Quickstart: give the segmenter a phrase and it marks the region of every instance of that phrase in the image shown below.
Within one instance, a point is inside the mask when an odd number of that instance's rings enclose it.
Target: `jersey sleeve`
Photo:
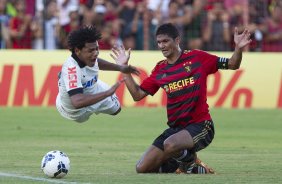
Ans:
[[[207,74],[211,74],[217,72],[219,68],[220,69],[228,69],[228,64],[229,60],[228,58],[220,57],[217,56],[206,52],[204,51],[198,50],[194,50],[199,53],[198,54],[200,58],[199,59],[203,65],[205,67],[203,67],[205,71]]]
[[[61,76],[64,82],[66,89],[66,90],[69,94],[71,96],[78,93],[83,93],[83,86],[81,80],[81,71],[79,67],[75,65],[64,65],[62,69],[62,71]]]
[[[160,87],[157,82],[156,79],[156,73],[157,71],[155,67],[154,69],[149,77],[147,78],[141,83],[140,88],[144,91],[152,96],[158,91]]]

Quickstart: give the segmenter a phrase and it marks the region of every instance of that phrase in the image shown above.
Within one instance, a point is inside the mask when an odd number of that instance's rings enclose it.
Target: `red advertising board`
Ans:
[[[222,70],[209,77],[207,86],[208,90],[207,94],[210,107],[227,108],[282,108],[282,54],[258,53],[244,53],[242,64],[240,69],[235,71],[231,71]],[[0,106],[54,106],[56,97],[58,91],[57,84],[57,75],[60,70],[62,64],[70,54],[69,51],[10,51],[0,51]],[[154,66],[159,60],[163,59],[161,53],[157,51],[133,51],[130,62],[133,65],[137,66],[141,72],[141,76],[135,77],[136,81],[140,82],[149,75]],[[118,89],[117,94],[123,106],[144,106],[148,107],[163,106],[166,104],[166,95],[162,89],[153,97],[149,96],[139,102],[134,102],[130,96],[125,86],[124,84]],[[109,84],[113,84],[122,77],[119,72],[101,71],[99,78]],[[110,51],[103,51],[99,56],[112,62],[112,60],[109,55]],[[219,56],[230,57],[232,53],[213,53]]]

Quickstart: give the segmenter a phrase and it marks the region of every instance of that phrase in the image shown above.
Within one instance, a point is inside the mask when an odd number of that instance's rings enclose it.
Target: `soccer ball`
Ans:
[[[67,155],[61,151],[55,150],[56,151],[51,151],[47,153],[46,153],[41,162],[41,168],[42,170],[48,177],[53,178],[63,178],[68,172],[70,168],[70,161]]]

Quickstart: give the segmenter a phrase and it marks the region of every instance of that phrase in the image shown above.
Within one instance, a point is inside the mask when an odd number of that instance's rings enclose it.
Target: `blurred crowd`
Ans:
[[[102,32],[102,38],[99,43],[101,49],[110,49],[114,43],[122,41],[126,48],[131,48],[135,50],[153,50],[157,49],[154,37],[155,30],[157,26],[163,23],[171,22],[175,24],[181,32],[182,40],[182,47],[188,49],[201,49],[209,51],[230,51],[234,49],[233,41],[234,27],[237,27],[241,33],[246,27],[251,31],[253,43],[246,49],[249,51],[282,52],[282,0],[0,0],[0,49],[44,49],[48,50],[61,49],[67,49],[67,36],[73,30],[85,25],[94,25]]]

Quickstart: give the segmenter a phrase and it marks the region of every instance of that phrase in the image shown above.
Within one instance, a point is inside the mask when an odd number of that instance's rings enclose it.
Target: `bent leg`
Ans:
[[[151,145],[138,162],[136,166],[136,169],[137,173],[155,173],[159,172],[159,169],[162,163],[167,159],[165,156],[164,151],[157,147],[153,145]]]
[[[172,156],[177,160],[181,162],[177,173],[181,173],[208,174],[215,174],[214,170],[201,161],[196,155],[195,152],[205,148],[210,144],[214,136],[214,130],[212,121],[204,121],[204,122],[188,126],[183,130],[178,133],[171,136],[167,139],[167,152],[172,152]],[[184,132],[182,132],[186,130],[190,136],[189,140],[186,144],[182,144],[179,138],[183,139],[188,135]],[[183,151],[173,153],[173,150],[177,150],[177,148],[181,148],[182,146],[185,147],[187,146],[187,149],[181,150]]]
[[[165,164],[169,159],[173,158],[187,165],[192,166],[192,164],[195,164],[196,158],[196,152],[204,148],[209,145],[212,140],[214,133],[212,123],[211,121],[206,121],[202,123],[193,124],[189,125],[183,129],[175,128],[169,128],[164,131],[160,136],[156,138],[153,144],[144,154],[136,166],[136,170],[138,173],[142,173],[159,172],[159,168]]]
[[[187,130],[184,129],[168,137],[164,142],[164,151],[167,156],[177,158],[181,156],[182,152],[182,150],[189,150],[193,148],[194,146],[193,138]]]
[[[176,156],[181,155],[181,152],[183,149],[192,148],[194,144],[191,136],[187,130],[182,130],[170,136],[164,140],[162,139],[171,133],[175,133],[171,131],[173,130],[168,130],[160,136],[155,140],[154,145],[151,145],[138,162],[136,166],[136,169],[137,173],[146,173],[159,172],[159,168],[170,158]],[[164,150],[162,150],[160,144],[162,144]]]
[[[187,162],[188,160],[187,159],[189,155],[186,156],[186,159],[182,157],[185,157],[184,153],[186,149],[188,153],[192,154],[201,150],[202,149],[206,148],[212,141],[214,136],[214,131],[213,122],[208,120],[200,123],[191,124],[186,127],[178,132],[168,137],[164,142],[164,151],[165,153],[170,155],[175,158],[180,158],[177,160]]]

